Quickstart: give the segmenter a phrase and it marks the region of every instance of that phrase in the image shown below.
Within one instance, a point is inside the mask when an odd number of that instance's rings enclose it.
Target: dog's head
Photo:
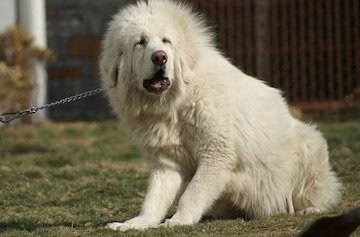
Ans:
[[[127,30],[132,32],[128,46],[132,47],[125,51],[124,60],[131,60],[131,75],[138,85],[138,88],[152,95],[161,95],[168,92],[172,85],[175,78],[175,53],[176,37],[174,27],[170,24],[165,23],[161,17],[149,17],[141,22],[141,18],[137,23],[132,25],[131,29]]]
[[[103,43],[103,50],[100,63],[102,78],[105,87],[113,87],[126,93],[130,90],[134,93],[145,95],[147,99],[151,99],[171,96],[174,97],[178,94],[183,92],[190,75],[196,64],[199,56],[204,47],[210,47],[211,43],[211,35],[200,17],[192,12],[190,8],[182,4],[167,0],[149,0],[148,3],[141,1],[134,5],[131,5],[120,11],[111,21]]]

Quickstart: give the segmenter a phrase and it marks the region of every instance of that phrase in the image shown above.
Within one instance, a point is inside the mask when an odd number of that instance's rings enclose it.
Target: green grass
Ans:
[[[267,219],[254,221],[232,220],[206,220],[199,224],[192,226],[152,229],[144,231],[129,231],[124,233],[103,229],[104,224],[113,221],[123,221],[135,216],[139,211],[146,187],[147,181],[146,168],[137,150],[119,128],[116,122],[105,122],[101,123],[45,123],[41,125],[26,125],[0,128],[0,236],[195,236],[294,236],[319,215],[301,216],[280,215]],[[344,184],[343,197],[339,205],[332,210],[330,214],[336,214],[360,205],[360,122],[353,120],[345,121],[320,121],[319,125],[329,142],[332,164]],[[359,232],[353,236],[360,236]]]

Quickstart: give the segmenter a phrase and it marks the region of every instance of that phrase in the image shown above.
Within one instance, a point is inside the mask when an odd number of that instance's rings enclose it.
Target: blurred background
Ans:
[[[194,0],[189,2],[196,9],[205,14],[217,34],[218,46],[232,62],[244,71],[265,81],[272,86],[282,89],[286,98],[298,113],[309,112],[323,112],[348,113],[359,116],[360,100],[360,0]],[[107,23],[113,14],[133,0],[61,0],[0,0],[0,30],[1,34],[0,55],[0,111],[25,108],[31,105],[39,105],[99,87],[100,83],[97,63],[99,55],[101,42]],[[47,118],[53,120],[101,120],[113,117],[104,96],[98,95],[80,101],[52,108],[45,113],[37,115],[33,120],[41,120]]]
[[[129,219],[138,213],[147,185],[147,169],[138,149],[115,121],[105,97],[100,94],[15,120],[10,124],[19,126],[0,126],[0,236],[119,236],[117,233],[104,229],[105,223]],[[216,34],[217,45],[232,62],[247,73],[257,77],[274,87],[280,88],[291,105],[291,112],[299,118],[309,121],[315,120],[328,142],[332,167],[343,184],[343,197],[330,213],[336,215],[360,205],[360,4],[360,0],[186,0],[197,10],[206,15]],[[37,106],[100,87],[98,64],[101,42],[108,22],[114,13],[135,0],[0,0],[0,113]],[[200,236],[297,236],[317,215],[279,215],[260,221],[219,220],[208,221],[192,227],[170,229],[162,228],[140,232],[125,233],[120,236]],[[360,230],[354,235],[360,236]]]

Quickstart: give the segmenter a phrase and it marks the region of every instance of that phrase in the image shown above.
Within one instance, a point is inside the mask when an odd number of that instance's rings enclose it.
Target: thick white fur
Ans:
[[[177,211],[172,217],[164,222],[165,226],[192,224],[199,222],[203,216],[228,217],[261,218],[280,213],[310,213],[323,211],[336,203],[340,195],[340,184],[329,166],[327,144],[320,132],[313,126],[307,125],[292,117],[279,91],[244,73],[230,63],[212,44],[212,36],[200,16],[193,13],[189,7],[172,1],[160,0],[149,0],[148,5],[143,1],[127,7],[118,13],[111,22],[103,43],[103,51],[100,63],[103,83],[113,107],[125,128],[133,137],[149,164],[151,173],[147,193],[139,216],[122,223],[110,223],[106,227],[121,230],[155,227],[161,223],[172,205],[177,205]],[[142,80],[151,78],[155,70],[150,55],[157,50],[164,50],[168,55],[165,74],[170,78],[172,85],[168,91],[160,95],[151,94],[142,88]],[[136,44],[142,36],[147,40],[145,45]],[[171,43],[161,41],[165,36]]]

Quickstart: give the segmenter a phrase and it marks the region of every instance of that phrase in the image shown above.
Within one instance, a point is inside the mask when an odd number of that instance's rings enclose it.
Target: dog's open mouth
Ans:
[[[167,91],[171,84],[170,79],[164,76],[165,73],[163,69],[159,69],[154,75],[153,78],[149,79],[143,81],[143,87],[148,91],[156,94],[160,94],[166,91]]]

